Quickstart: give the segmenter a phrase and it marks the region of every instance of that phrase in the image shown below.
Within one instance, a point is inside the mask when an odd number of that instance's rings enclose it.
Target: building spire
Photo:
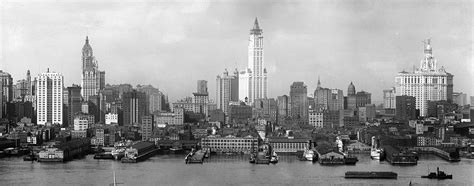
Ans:
[[[262,32],[262,30],[259,25],[257,17],[255,19],[253,28],[251,30],[251,34],[260,35]]]
[[[420,68],[421,71],[436,71],[437,69],[437,63],[432,53],[431,38],[429,38],[423,41],[424,45],[424,59],[421,61]]]
[[[321,87],[320,76],[318,74],[318,77],[317,88],[320,88]]]
[[[89,40],[87,35],[86,38],[85,43],[82,49],[83,58],[86,57],[92,57],[93,55],[92,49],[89,43]]]
[[[256,16],[254,23],[254,29],[260,29],[259,26],[257,17]]]

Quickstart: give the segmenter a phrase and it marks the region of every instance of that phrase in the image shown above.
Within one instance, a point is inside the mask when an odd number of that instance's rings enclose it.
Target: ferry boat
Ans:
[[[439,167],[437,167],[437,171],[435,172],[430,172],[429,174],[425,176],[421,176],[421,178],[438,179],[452,179],[452,175],[449,175],[442,171],[439,171]]]
[[[115,159],[115,157],[110,153],[112,152],[103,152],[99,153],[96,153],[93,158],[96,159]]]
[[[114,149],[113,149],[110,154],[114,157],[115,160],[120,160],[125,156],[125,152],[126,148],[130,147],[131,146],[133,142],[131,141],[120,141],[122,142],[118,142],[114,145]]]
[[[370,155],[372,159],[376,160],[380,160],[381,150],[378,146],[376,141],[376,137],[374,136],[372,136],[372,144],[371,151]]]
[[[125,156],[125,152],[126,148],[124,147],[122,148],[117,148],[111,151],[111,155],[113,156],[115,160],[120,160]]]

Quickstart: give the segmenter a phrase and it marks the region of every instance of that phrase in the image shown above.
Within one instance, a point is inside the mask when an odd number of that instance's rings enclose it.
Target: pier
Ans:
[[[405,151],[401,151],[401,150],[395,147],[391,146],[383,146],[384,151],[386,158],[385,156],[386,161],[393,165],[417,165],[417,157],[413,154]]]
[[[422,153],[433,154],[446,160],[450,162],[456,162],[460,161],[459,154],[456,156],[455,154],[449,153],[441,149],[434,147],[414,147],[413,150],[419,152],[417,153]],[[455,151],[454,153],[456,153]]]
[[[154,144],[155,143],[145,142],[139,142],[129,147],[131,148],[126,149],[125,153],[125,157],[121,159],[122,164],[123,163],[136,163],[140,161],[144,160],[152,156],[156,153],[157,150]]]
[[[198,163],[202,164],[204,161],[204,157],[205,159],[206,152],[201,150],[199,150],[195,152],[194,151],[190,152],[185,158],[185,163],[187,164]]]

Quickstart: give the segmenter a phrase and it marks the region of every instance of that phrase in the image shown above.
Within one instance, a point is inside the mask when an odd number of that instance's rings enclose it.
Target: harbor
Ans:
[[[86,180],[96,180],[93,184],[102,185],[107,185],[111,182],[112,172],[116,171],[118,182],[122,182],[128,185],[189,185],[189,180],[193,180],[193,184],[204,185],[236,185],[240,184],[253,185],[257,184],[276,185],[280,184],[301,185],[329,185],[333,183],[368,185],[372,184],[383,185],[407,185],[411,182],[420,185],[435,185],[439,184],[456,185],[473,185],[474,181],[470,173],[474,170],[474,159],[461,159],[462,163],[449,163],[435,155],[425,154],[420,155],[420,159],[417,166],[394,166],[387,162],[373,160],[367,155],[355,155],[359,160],[355,166],[333,166],[329,167],[307,161],[300,161],[298,156],[290,155],[279,155],[279,164],[271,165],[258,165],[248,163],[249,155],[212,155],[202,164],[189,165],[183,162],[184,154],[157,154],[136,164],[125,164],[118,161],[99,159],[93,159],[93,155],[87,155],[82,159],[61,164],[49,164],[24,162],[21,157],[12,157],[0,159],[0,169],[3,173],[0,181],[6,185],[22,185],[26,184],[45,185],[54,185],[54,183],[63,183],[79,185]],[[398,173],[397,179],[344,179],[346,171],[388,171]],[[432,165],[440,165],[440,170],[453,174],[453,179],[442,180],[421,178],[429,173],[429,166],[432,173],[436,168]],[[8,169],[14,169],[18,172],[24,172],[21,175],[5,171]],[[155,175],[149,170],[167,170]],[[219,175],[227,179],[217,179],[214,175]],[[70,177],[80,173],[80,177]],[[67,182],[63,181],[66,176],[68,178]],[[40,179],[37,175],[45,175]],[[181,179],[186,175],[188,179]]]

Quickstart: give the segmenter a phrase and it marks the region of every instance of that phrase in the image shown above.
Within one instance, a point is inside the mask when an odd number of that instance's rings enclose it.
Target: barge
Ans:
[[[122,163],[136,163],[140,161],[142,161],[152,156],[156,153],[157,149],[154,143],[150,142],[138,142],[125,150],[125,155],[121,160]]]
[[[373,171],[349,171],[345,173],[345,178],[350,178],[367,179],[397,179],[398,174],[393,172],[389,172]]]

